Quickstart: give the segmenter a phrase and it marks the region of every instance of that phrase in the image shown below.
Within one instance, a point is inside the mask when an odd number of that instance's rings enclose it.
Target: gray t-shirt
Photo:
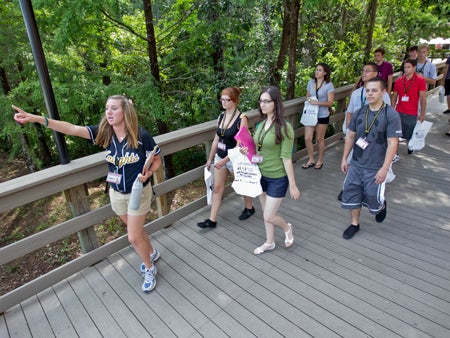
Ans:
[[[430,60],[426,59],[425,63],[419,63],[418,61],[416,68],[416,73],[420,73],[424,75],[423,76],[427,78],[436,79],[437,77],[436,67]]]
[[[334,92],[335,90],[334,86],[333,86],[332,82],[323,82],[322,86],[318,89],[318,93],[316,93],[315,80],[316,79],[312,79],[308,82],[307,87],[308,92],[309,90],[310,96],[315,96],[318,100],[319,101],[324,102],[328,101],[328,93]],[[329,116],[329,112],[328,107],[320,106],[319,107],[318,118],[325,118]]]
[[[355,143],[353,146],[353,155],[351,160],[351,164],[361,168],[377,170],[381,168],[384,162],[387,146],[387,139],[394,137],[402,137],[402,132],[401,123],[399,115],[392,107],[385,105],[380,112],[370,110],[367,104],[356,111],[352,116],[348,129],[356,132]],[[368,142],[368,146],[364,150],[356,144],[358,138],[363,138]],[[366,127],[370,132],[366,133]]]

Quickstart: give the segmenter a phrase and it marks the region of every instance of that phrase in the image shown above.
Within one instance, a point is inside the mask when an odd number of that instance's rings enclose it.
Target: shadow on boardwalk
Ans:
[[[265,240],[264,229],[258,201],[256,203],[257,213],[248,220],[242,222],[237,219],[243,205],[240,197],[233,194],[224,200],[216,230],[200,231],[195,224],[209,215],[209,209],[205,208],[154,234],[153,241],[163,255],[158,262],[158,286],[148,295],[140,291],[139,259],[131,248],[124,249],[108,259],[65,280],[7,311],[0,318],[0,337],[52,337],[110,337],[252,337],[335,337],[450,337],[450,223],[448,210],[450,206],[450,138],[443,133],[448,130],[447,116],[442,115],[445,106],[437,102],[436,95],[428,98],[427,120],[434,122],[426,149],[407,156],[405,143],[400,145],[400,161],[393,166],[397,178],[387,186],[388,215],[384,223],[378,225],[366,209],[362,211],[361,230],[350,242],[342,239],[342,233],[349,223],[348,211],[341,209],[336,197],[341,187],[343,175],[338,169],[344,142],[339,142],[327,149],[322,170],[302,170],[300,161],[295,167],[296,175],[302,194],[299,202],[286,198],[280,211],[294,225],[295,244],[286,250],[282,231],[277,229],[277,249],[256,257],[251,252]]]

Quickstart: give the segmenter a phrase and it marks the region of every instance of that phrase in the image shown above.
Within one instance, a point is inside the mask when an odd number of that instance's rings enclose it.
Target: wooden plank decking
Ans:
[[[387,186],[388,215],[384,223],[378,225],[366,209],[362,212],[361,231],[348,241],[342,238],[342,233],[349,223],[349,213],[341,208],[336,198],[344,178],[339,169],[342,141],[327,149],[323,170],[303,170],[298,163],[295,169],[302,196],[298,202],[286,197],[280,212],[295,226],[293,247],[285,250],[282,230],[277,229],[277,249],[257,257],[252,254],[253,249],[264,241],[264,229],[259,203],[255,201],[257,213],[246,222],[236,219],[243,206],[241,198],[233,194],[223,201],[217,229],[202,231],[195,224],[209,215],[209,209],[205,208],[154,234],[151,238],[163,256],[157,263],[158,273],[156,289],[149,294],[140,292],[141,278],[137,270],[140,260],[131,248],[127,248],[10,309],[0,316],[0,337],[215,337],[450,337],[450,155],[449,138],[443,134],[448,128],[447,117],[440,113],[446,108],[432,96],[426,119],[435,122],[424,150],[408,157],[405,144],[400,145],[400,161],[393,166],[397,178]]]

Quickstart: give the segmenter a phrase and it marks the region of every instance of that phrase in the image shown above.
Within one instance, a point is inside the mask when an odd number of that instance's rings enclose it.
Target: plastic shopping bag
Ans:
[[[422,121],[424,122],[417,121],[416,125],[414,129],[412,137],[409,141],[408,145],[408,149],[411,150],[417,151],[423,149],[425,145],[425,139],[433,123],[428,121]]]
[[[262,189],[260,181],[261,179],[261,174],[258,165],[251,163],[247,156],[240,153],[239,148],[236,148],[228,150],[228,155],[233,165],[234,180],[231,186],[237,194],[253,197],[253,198],[258,196],[262,194]]]
[[[212,198],[214,187],[214,183],[213,168],[211,165],[211,172],[205,165],[204,170],[204,179],[206,187],[207,203],[209,205],[213,204],[212,203]]]
[[[303,113],[302,113],[300,122],[305,126],[314,126],[317,124],[318,120],[318,116],[319,106],[317,105],[311,105],[309,101],[305,101],[304,106]],[[313,100],[317,100],[314,96],[309,99]]]
[[[440,103],[444,103],[445,101],[445,88],[444,86],[440,86],[439,89],[439,101]]]
[[[394,180],[396,176],[393,171],[392,167],[392,163],[391,163],[388,171],[386,179],[386,183],[389,183],[393,181]]]

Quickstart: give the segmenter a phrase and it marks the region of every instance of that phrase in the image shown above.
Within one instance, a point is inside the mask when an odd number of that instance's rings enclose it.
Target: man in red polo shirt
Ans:
[[[401,120],[403,137],[408,141],[411,139],[415,125],[417,120],[424,121],[426,109],[426,91],[427,87],[425,79],[415,73],[417,62],[417,60],[407,59],[404,64],[404,75],[395,81],[393,95],[391,101],[391,105],[399,113]],[[408,154],[410,154],[414,151],[408,149]],[[420,115],[419,112],[419,100],[420,102]]]

